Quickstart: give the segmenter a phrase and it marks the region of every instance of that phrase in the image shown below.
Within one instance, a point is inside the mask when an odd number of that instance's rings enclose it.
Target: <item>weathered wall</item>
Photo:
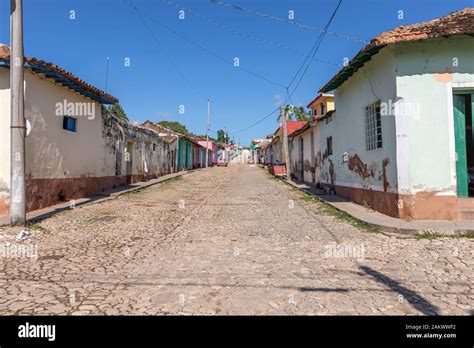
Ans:
[[[0,216],[4,216],[8,214],[10,201],[10,127],[11,123],[10,108],[9,69],[0,68]]]
[[[382,50],[335,91],[335,99],[336,111],[330,119],[324,119],[319,122],[320,127],[321,161],[321,182],[356,200],[356,191],[362,189],[372,192],[396,192],[397,188],[395,121],[393,116],[381,116],[383,148],[367,151],[366,147],[365,126],[365,107],[378,100],[396,100],[396,87],[394,53],[390,47]],[[386,200],[377,199],[375,194],[370,194],[362,198],[376,209],[392,215],[398,214],[397,201],[390,195],[386,195]],[[327,151],[327,140],[328,136],[332,136],[333,154],[329,155]],[[343,156],[346,151],[348,156],[348,161],[344,161]]]
[[[311,184],[317,184],[320,180],[320,160],[319,126],[316,124],[303,132],[292,137],[290,137],[290,159],[292,167],[292,174],[296,176],[301,181]],[[303,161],[301,161],[300,144],[300,139],[303,139]],[[303,172],[303,176],[301,178],[301,168]],[[311,135],[313,131],[313,140],[312,142]]]
[[[131,175],[132,182],[144,181],[164,175],[171,172],[171,158],[170,149],[175,148],[163,140],[158,133],[151,129],[140,125],[123,121],[114,117],[104,108],[102,116],[103,118],[104,131],[103,135],[109,148],[108,156],[117,159],[115,163],[119,163],[116,168],[117,175]],[[127,171],[127,165],[131,166],[131,171]]]
[[[162,140],[155,131],[119,120],[110,114],[99,104],[42,76],[25,70],[25,115],[31,124],[31,131],[26,139],[27,211],[38,209],[60,202],[83,197],[108,189],[124,185],[126,181],[127,169],[127,160],[125,153],[128,141],[133,143],[131,176],[132,182],[146,180],[171,172],[168,153],[170,145]],[[10,121],[8,80],[10,71],[0,69],[0,132],[4,133],[0,140],[1,149],[0,184],[0,213],[8,213],[9,189],[9,155],[10,151],[9,128]],[[77,120],[77,132],[71,132],[63,129],[63,117],[56,115],[57,104],[65,101],[75,103],[89,103],[94,114],[72,114]]]
[[[467,36],[459,36],[426,41],[422,45],[418,43],[406,43],[397,45],[395,49],[396,59],[396,69],[397,97],[407,107],[396,116],[397,138],[397,158],[399,170],[399,189],[403,199],[399,202],[406,217],[419,218],[433,217],[453,219],[457,217],[456,178],[456,163],[454,141],[453,106],[452,101],[453,89],[464,87],[474,89],[474,38]]]
[[[115,155],[110,155],[111,147],[103,136],[101,105],[73,91],[56,84],[50,80],[26,70],[25,75],[25,115],[31,124],[31,131],[26,140],[27,208],[30,211],[63,201],[86,196],[105,188],[110,188],[121,183],[115,176]],[[63,129],[63,115],[56,116],[57,104],[65,101],[75,103],[87,103],[92,106],[93,115],[84,115],[72,114],[77,120],[77,132],[71,132]]]
[[[349,197],[360,204],[366,202],[374,208],[390,215],[411,219],[461,219],[459,200],[456,196],[456,160],[454,140],[452,92],[458,89],[474,89],[474,39],[467,35],[420,42],[403,43],[384,48],[335,91],[336,111],[331,120],[322,120],[320,135],[322,151],[321,181],[334,188],[338,194]],[[364,107],[377,100],[386,106],[382,121],[383,149],[365,151],[365,138]],[[325,152],[327,135],[333,137],[333,156]],[[344,151],[348,153],[347,162],[343,160]]]

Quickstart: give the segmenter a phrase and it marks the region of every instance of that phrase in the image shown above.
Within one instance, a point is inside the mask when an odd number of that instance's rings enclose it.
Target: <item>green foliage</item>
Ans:
[[[170,129],[178,133],[183,134],[189,136],[194,136],[194,134],[187,130],[186,126],[185,126],[178,122],[174,121],[159,121],[158,124],[165,127]]]
[[[125,112],[121,105],[117,103],[109,107],[108,110],[117,117],[123,120],[128,121],[129,121],[128,117]]]
[[[300,121],[310,121],[312,117],[311,113],[306,111],[304,107],[300,106],[301,107],[295,107],[291,105],[286,105],[285,108],[285,112],[287,116],[287,119],[293,121],[293,120]]]
[[[217,131],[217,141],[221,143],[226,143],[226,139],[227,141],[229,140],[229,136],[228,135],[224,130],[221,129]]]
[[[471,239],[474,238],[474,232],[470,231],[469,231],[462,233],[446,234],[435,232],[427,231],[423,231],[421,232],[417,232],[414,237],[418,240],[425,239],[426,239],[430,240],[444,237],[453,238],[467,238]]]

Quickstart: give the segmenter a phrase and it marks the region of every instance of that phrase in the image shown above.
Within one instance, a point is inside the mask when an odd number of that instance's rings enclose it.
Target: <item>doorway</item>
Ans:
[[[132,162],[133,156],[133,142],[127,142],[125,158],[126,162],[126,184],[128,185],[132,184],[132,176],[133,160]]]
[[[299,160],[298,166],[299,172],[299,180],[302,182],[304,182],[304,143],[303,134],[300,138]]]
[[[474,113],[474,91],[456,91],[453,97],[454,119],[455,146],[456,156],[457,197],[474,197],[474,131],[473,127]]]

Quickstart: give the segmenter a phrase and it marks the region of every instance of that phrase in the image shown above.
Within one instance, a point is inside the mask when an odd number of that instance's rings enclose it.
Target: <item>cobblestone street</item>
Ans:
[[[21,257],[7,254],[0,261],[0,314],[106,314],[369,314],[409,314],[420,315],[473,314],[474,253],[473,240],[468,238],[453,238],[417,239],[412,236],[370,232],[360,229],[332,215],[319,203],[309,200],[304,194],[272,177],[261,168],[244,165],[236,165],[195,171],[175,179],[101,203],[91,204],[60,213],[31,227],[31,236],[21,243],[14,240],[20,230],[7,227],[0,228],[1,244],[10,246],[36,247],[38,257]]]

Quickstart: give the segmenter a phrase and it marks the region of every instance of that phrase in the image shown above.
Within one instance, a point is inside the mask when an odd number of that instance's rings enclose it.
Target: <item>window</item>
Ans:
[[[77,121],[75,118],[67,116],[64,116],[63,119],[63,129],[66,130],[73,132],[76,132],[77,130]]]
[[[324,115],[325,113],[325,105],[323,104],[321,104],[321,115]]]
[[[366,146],[366,150],[372,150],[382,148],[382,129],[381,122],[380,105],[380,101],[378,101],[372,104],[371,104],[365,108],[365,124]]]
[[[155,152],[156,150],[156,144],[153,144],[152,147],[153,150],[151,151]]]
[[[333,154],[332,137],[332,136],[328,137],[327,138],[327,155],[331,155]]]

